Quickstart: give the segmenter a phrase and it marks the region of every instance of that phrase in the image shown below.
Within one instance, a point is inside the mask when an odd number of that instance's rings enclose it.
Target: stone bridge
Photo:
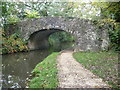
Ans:
[[[71,18],[55,17],[42,17],[40,18],[30,19],[22,21],[17,24],[18,29],[19,27],[19,32],[21,33],[21,37],[25,39],[26,40],[28,40],[30,37],[30,35],[38,31],[43,30],[50,30],[51,28],[63,30],[70,33],[76,37],[76,39],[75,44],[76,42],[75,50],[82,51],[88,51],[86,50],[94,51],[103,50],[108,48],[109,43],[109,39],[108,35],[107,30],[105,27],[101,28],[100,28],[97,26],[91,21],[86,19],[75,18]],[[41,35],[43,35],[42,33]]]

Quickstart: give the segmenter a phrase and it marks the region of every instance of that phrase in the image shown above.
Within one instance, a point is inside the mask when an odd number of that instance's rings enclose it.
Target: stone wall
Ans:
[[[95,25],[94,25],[92,21],[86,19],[74,18],[69,19],[71,18],[55,17],[41,17],[43,18],[31,19],[22,21],[17,24],[16,27],[19,27],[19,32],[21,33],[21,37],[25,39],[26,40],[28,40],[31,34],[37,31],[44,29],[49,29],[51,28],[60,29],[70,33],[74,35],[76,38],[77,39],[76,42],[75,50],[78,51],[89,51],[87,50],[93,51],[104,50],[108,48],[109,43],[109,39],[107,31],[108,30],[103,27],[104,28],[99,28]]]

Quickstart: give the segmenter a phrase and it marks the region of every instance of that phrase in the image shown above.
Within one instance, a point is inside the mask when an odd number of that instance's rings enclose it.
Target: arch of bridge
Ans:
[[[84,51],[89,50],[96,51],[102,49],[106,49],[108,46],[109,38],[107,32],[104,27],[100,29],[95,25],[94,25],[92,21],[85,19],[75,18],[71,18],[55,17],[43,17],[41,18],[29,19],[21,22],[17,24],[19,28],[21,35],[21,37],[25,39],[26,41],[30,36],[30,35],[37,31],[44,29],[50,30],[48,29],[52,28],[59,29],[63,30],[72,34],[77,37],[76,44],[77,50],[82,50]]]

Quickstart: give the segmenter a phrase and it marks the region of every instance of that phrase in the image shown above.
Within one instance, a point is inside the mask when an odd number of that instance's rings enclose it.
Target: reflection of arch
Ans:
[[[42,49],[50,47],[49,46],[48,37],[53,33],[58,32],[62,32],[60,31],[65,32],[64,30],[52,28],[50,29],[44,29],[37,31],[30,35],[29,39],[28,46],[31,50],[34,49]]]

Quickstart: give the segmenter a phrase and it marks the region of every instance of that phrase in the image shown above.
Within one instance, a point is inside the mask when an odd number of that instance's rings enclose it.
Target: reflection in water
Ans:
[[[11,54],[5,55],[2,56],[2,82],[3,80],[2,87],[5,88],[23,88],[27,85],[25,83],[27,78],[30,74],[30,73],[39,62],[40,62],[50,54],[54,51],[59,51],[69,47],[71,47],[72,44],[71,43],[69,44],[60,45],[58,49],[58,45],[56,49],[54,46],[54,49],[46,50],[39,50],[27,52],[23,52]]]
[[[2,60],[3,60],[2,64],[3,63],[2,71],[3,75],[3,84],[4,86],[2,87],[11,87],[11,86],[16,88],[21,87],[25,87],[25,83],[23,83],[30,73],[31,71],[35,66],[37,64],[40,62],[51,53],[52,52],[50,52],[46,50],[43,51],[37,50],[36,51],[26,52],[19,53],[6,55],[3,55]],[[22,86],[19,86],[20,85]]]

